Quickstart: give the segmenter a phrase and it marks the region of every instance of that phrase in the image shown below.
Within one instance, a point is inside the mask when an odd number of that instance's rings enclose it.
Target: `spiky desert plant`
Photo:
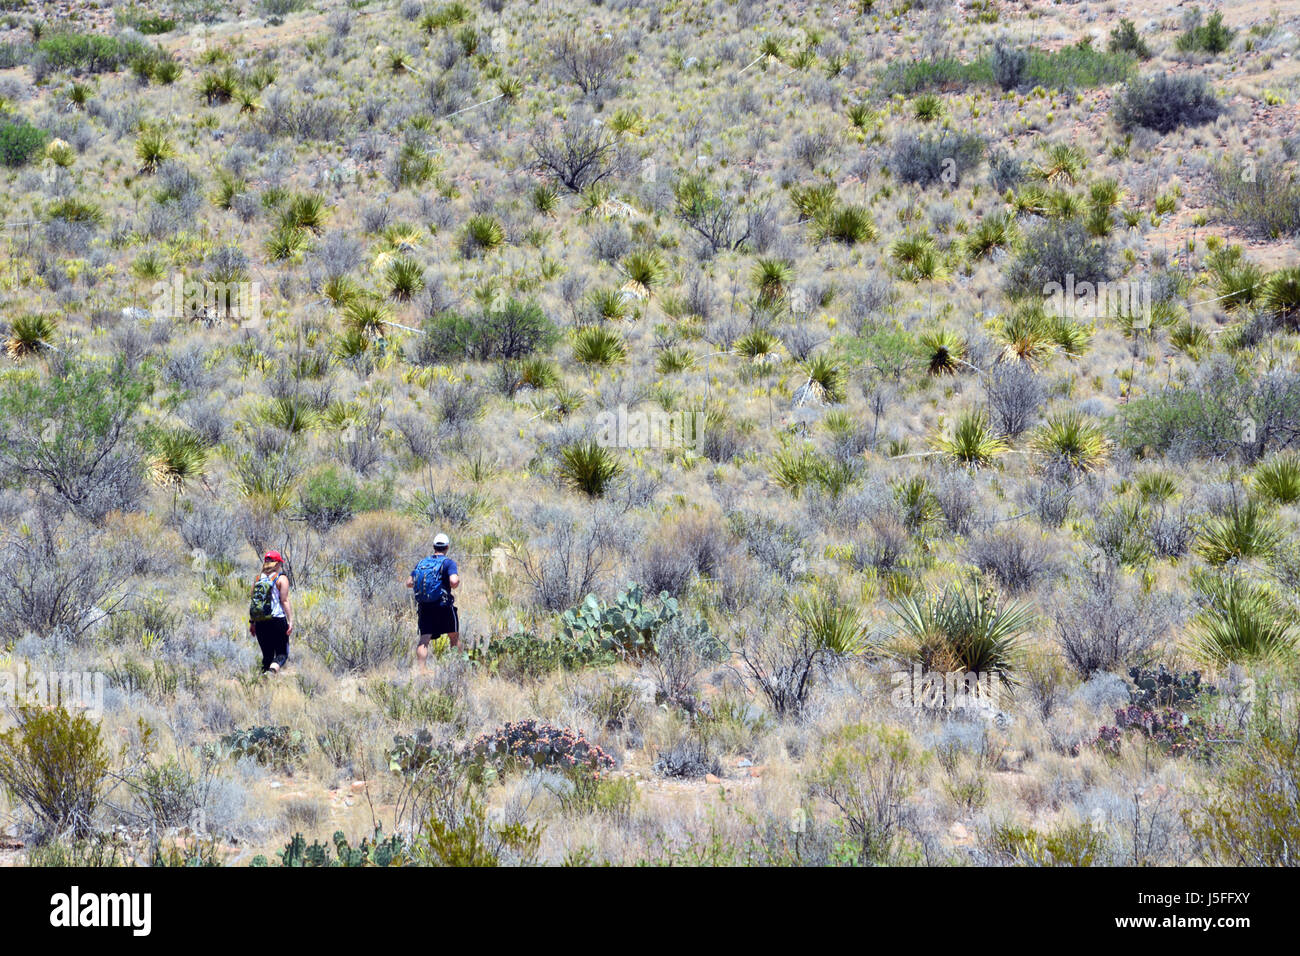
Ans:
[[[837,206],[817,221],[813,236],[819,241],[832,241],[847,245],[873,241],[877,236],[877,229],[866,207],[858,205]]]
[[[558,472],[563,481],[570,487],[592,498],[602,497],[623,469],[611,450],[598,444],[594,441],[570,443],[561,449]]]
[[[1266,558],[1272,554],[1285,537],[1285,532],[1260,502],[1249,500],[1243,503],[1234,501],[1224,514],[1208,519],[1194,548],[1212,566],[1222,566],[1231,561],[1241,561]]]
[[[324,197],[317,193],[294,195],[280,214],[280,226],[284,228],[305,230],[317,235],[323,230],[327,216],[327,212]]]
[[[792,185],[789,194],[800,221],[817,221],[829,215],[836,206],[836,187],[834,183],[817,183],[806,185]]]
[[[175,155],[175,147],[164,131],[155,127],[149,127],[142,130],[135,147],[135,154],[140,163],[140,172],[152,174],[156,172],[163,162]]]
[[[866,650],[869,644],[869,630],[861,610],[824,590],[816,589],[808,593],[797,593],[790,602],[797,628],[816,648],[842,656],[857,655]]]
[[[794,266],[790,260],[774,258],[759,258],[750,276],[756,289],[760,306],[768,307],[781,303],[786,299],[790,285],[794,278]]]
[[[380,337],[386,334],[387,324],[391,319],[391,311],[382,301],[368,296],[358,297],[347,304],[343,311],[343,317],[346,328],[372,338]]]
[[[846,397],[845,377],[841,368],[828,355],[820,355],[810,359],[804,367],[808,377],[806,382],[814,391],[820,401],[835,404],[842,403]]]
[[[994,326],[995,337],[1002,343],[1001,359],[1005,361],[1022,361],[1034,370],[1038,368],[1051,356],[1055,344],[1051,341],[1049,321],[1041,305],[1032,304],[1018,307],[1009,315],[1002,317]]]
[[[927,232],[914,232],[900,238],[891,245],[889,252],[891,258],[897,267],[901,277],[909,281],[935,280],[944,277],[946,270],[942,256],[933,237]]]
[[[909,595],[891,605],[897,620],[898,651],[905,659],[926,669],[947,672],[962,670],[980,675],[995,674],[1004,683],[1010,683],[1022,639],[1034,624],[1034,614],[1029,606],[1014,602],[1000,603],[993,593],[959,586],[945,589],[937,598],[930,600]]]
[[[148,467],[150,479],[155,483],[179,493],[192,481],[201,480],[205,473],[208,457],[207,445],[201,437],[187,427],[177,427],[158,431],[151,439],[152,452]]]
[[[695,366],[695,356],[688,347],[671,347],[661,350],[656,359],[656,371],[661,375],[674,374],[688,370]]]
[[[769,331],[760,328],[752,330],[736,340],[733,346],[733,350],[742,357],[754,362],[766,363],[771,361],[777,353],[780,345],[779,339]]]
[[[966,350],[965,341],[958,333],[945,327],[924,333],[919,337],[918,342],[923,352],[929,372],[933,375],[956,374],[958,367],[964,360]]]
[[[1072,411],[1049,417],[1048,421],[1037,430],[1030,442],[1031,448],[1049,461],[1063,464],[1073,471],[1088,472],[1101,467],[1107,459],[1112,444],[1101,424],[1076,411]]]
[[[282,261],[291,259],[308,248],[309,242],[308,234],[305,230],[281,223],[266,238],[264,245],[269,261]]]
[[[984,411],[976,409],[964,413],[958,417],[950,432],[939,439],[938,447],[953,460],[972,467],[979,467],[991,464],[996,456],[1005,450],[1006,444],[1002,438],[995,434]]]
[[[1087,162],[1083,149],[1071,143],[1057,142],[1048,145],[1045,149],[1044,158],[1033,170],[1036,177],[1048,183],[1064,182],[1073,185],[1077,183]]]
[[[774,483],[795,498],[799,498],[806,487],[820,482],[827,462],[811,445],[804,443],[797,446],[789,446],[779,449],[772,457],[769,468],[769,475]]]
[[[397,301],[408,301],[425,288],[425,282],[422,267],[413,259],[403,256],[394,259],[387,267],[384,274],[389,297]]]
[[[667,266],[660,254],[653,250],[642,250],[630,254],[622,260],[622,271],[626,277],[625,290],[640,298],[650,298],[667,273]]]
[[[603,366],[618,364],[625,360],[627,351],[625,343],[621,335],[613,329],[602,326],[590,326],[575,331],[573,353],[575,360],[583,364]]]
[[[1287,267],[1279,270],[1270,275],[1264,283],[1260,303],[1262,309],[1276,321],[1292,331],[1300,329],[1300,267]]]
[[[1237,663],[1271,663],[1290,657],[1296,651],[1297,633],[1291,608],[1267,587],[1234,574],[1204,578],[1198,585],[1203,607],[1193,620],[1189,630],[1191,648],[1194,654],[1209,663],[1224,667]]]
[[[5,351],[12,359],[17,360],[48,351],[52,346],[52,342],[57,330],[55,320],[46,315],[33,313],[19,316],[10,323],[5,342]]]
[[[1276,456],[1258,466],[1252,477],[1252,486],[1255,493],[1263,499],[1286,505],[1293,504],[1300,500],[1300,458],[1294,454]]]
[[[969,258],[973,260],[978,260],[990,257],[997,249],[1005,249],[1015,241],[1017,233],[1013,216],[1007,211],[990,214],[983,218],[965,238],[964,247]]]
[[[505,239],[504,229],[500,222],[490,215],[483,214],[471,217],[467,222],[465,236],[467,249],[471,252],[484,253],[494,250],[502,245]]]

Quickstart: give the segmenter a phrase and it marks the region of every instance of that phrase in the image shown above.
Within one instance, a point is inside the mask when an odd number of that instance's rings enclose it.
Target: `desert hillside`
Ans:
[[[1293,865],[1299,832],[1300,340],[1300,3],[670,0],[0,1],[0,863],[59,864]],[[406,583],[438,534],[449,537],[459,641],[435,634],[426,662],[415,651],[426,618]],[[293,624],[282,669],[249,630],[251,592],[269,551],[269,623]]]

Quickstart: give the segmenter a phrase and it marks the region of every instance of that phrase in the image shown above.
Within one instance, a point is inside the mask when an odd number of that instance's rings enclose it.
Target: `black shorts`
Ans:
[[[458,611],[454,604],[446,606],[432,604],[418,603],[418,635],[431,635],[435,638],[448,633],[459,633],[459,624]]]

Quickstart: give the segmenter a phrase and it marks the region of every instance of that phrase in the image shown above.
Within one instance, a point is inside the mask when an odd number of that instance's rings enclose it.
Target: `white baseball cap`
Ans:
[[[448,536],[443,533],[438,533],[433,540],[433,545],[435,548],[444,547],[449,547],[450,542]]]

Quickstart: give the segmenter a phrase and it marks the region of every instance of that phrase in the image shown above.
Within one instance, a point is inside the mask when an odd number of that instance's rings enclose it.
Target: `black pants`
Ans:
[[[273,662],[283,668],[288,658],[288,627],[286,618],[273,618],[254,623],[255,634],[262,651],[262,671],[268,671]]]

